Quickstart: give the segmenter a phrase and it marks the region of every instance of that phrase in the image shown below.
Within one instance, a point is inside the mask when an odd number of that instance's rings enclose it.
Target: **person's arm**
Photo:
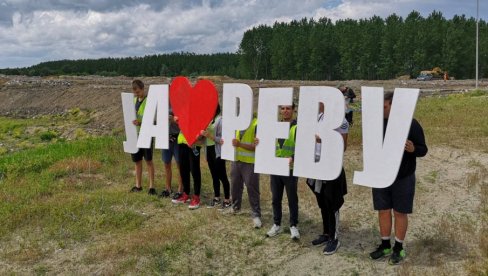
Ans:
[[[340,134],[342,135],[344,142],[344,152],[345,152],[347,148],[348,134],[349,133],[344,133]]]
[[[428,149],[425,142],[425,138],[423,130],[419,123],[414,119],[412,122],[409,138],[406,143],[405,148],[406,152],[412,153],[417,157],[422,157],[426,155],[428,151]]]
[[[244,144],[239,141],[241,140],[235,139],[232,140],[232,145],[237,148],[238,147],[240,147],[247,150],[251,151],[255,151],[255,143],[249,144]]]

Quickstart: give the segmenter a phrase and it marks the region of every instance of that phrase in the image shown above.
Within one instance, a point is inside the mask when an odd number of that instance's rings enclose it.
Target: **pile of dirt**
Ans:
[[[86,127],[98,133],[109,133],[123,128],[123,120],[120,92],[130,92],[132,78],[126,77],[74,76],[45,77],[7,76],[0,76],[0,96],[4,99],[0,103],[0,116],[23,117],[32,117],[40,115],[46,115],[63,114],[74,108],[89,111],[93,117],[91,121]],[[359,80],[341,81],[341,83],[354,89],[359,98],[361,86],[368,86],[383,87],[387,91],[391,91],[395,88],[420,88],[423,95],[450,93],[466,91],[474,88],[475,84],[474,80],[441,81],[441,80],[420,82],[415,80],[396,79],[383,81],[369,81]],[[226,76],[202,76],[197,79],[207,79],[213,81],[221,96],[223,83],[237,82],[247,84],[253,89],[256,103],[259,88],[273,87],[294,87],[297,92],[299,86],[313,86],[318,85],[335,87],[339,81],[294,81],[264,80],[235,80]],[[147,87],[152,84],[167,84],[171,83],[171,78],[161,77],[146,77],[142,79]],[[482,82],[481,88],[488,88],[488,82]]]

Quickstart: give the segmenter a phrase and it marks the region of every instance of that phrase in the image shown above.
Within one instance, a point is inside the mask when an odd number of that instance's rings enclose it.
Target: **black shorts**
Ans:
[[[132,161],[134,162],[138,162],[142,160],[144,158],[145,161],[152,161],[153,155],[153,149],[151,145],[151,148],[145,149],[147,148],[140,148],[137,153],[133,154],[131,154]]]
[[[413,207],[413,203],[415,191],[415,175],[414,173],[401,179],[395,181],[391,186],[384,188],[372,188],[374,210],[385,210],[392,209],[400,213],[408,214],[412,213]]]

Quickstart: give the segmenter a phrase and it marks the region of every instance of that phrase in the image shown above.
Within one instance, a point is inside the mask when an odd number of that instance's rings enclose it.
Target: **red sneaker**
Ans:
[[[192,198],[192,201],[190,202],[189,209],[198,209],[200,206],[200,197],[196,195],[195,194]]]
[[[172,199],[172,203],[178,204],[182,204],[187,202],[189,200],[189,196],[185,193],[182,193],[178,198],[174,199]]]

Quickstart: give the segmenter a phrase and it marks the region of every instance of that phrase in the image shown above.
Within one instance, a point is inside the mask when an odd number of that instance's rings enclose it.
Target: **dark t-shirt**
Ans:
[[[416,158],[426,156],[428,149],[425,142],[425,138],[423,130],[421,126],[417,120],[413,119],[407,139],[412,141],[414,145],[414,152],[410,153],[404,151],[403,157],[400,166],[397,176],[396,180],[401,179],[415,172],[416,168]],[[386,131],[386,128],[388,123],[388,119],[384,119],[383,138]]]

